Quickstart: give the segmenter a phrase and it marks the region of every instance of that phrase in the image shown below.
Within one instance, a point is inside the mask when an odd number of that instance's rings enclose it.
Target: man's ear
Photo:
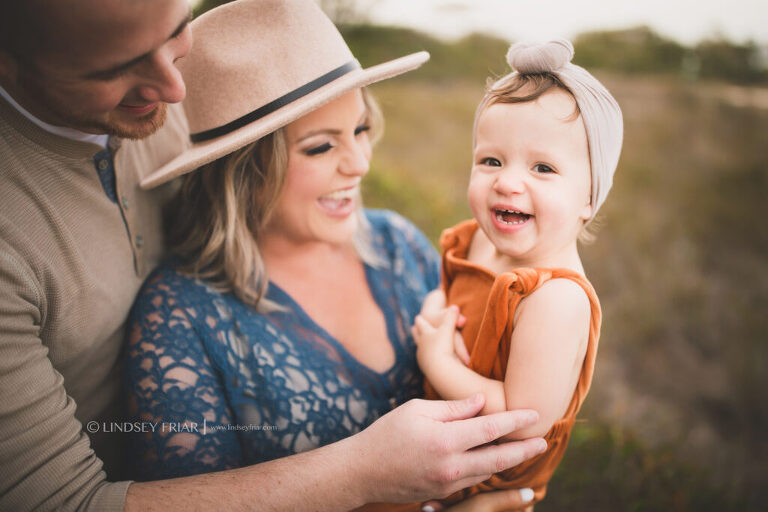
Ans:
[[[16,58],[8,51],[4,49],[0,49],[0,84],[6,85],[14,83],[17,81],[18,71],[18,63]]]

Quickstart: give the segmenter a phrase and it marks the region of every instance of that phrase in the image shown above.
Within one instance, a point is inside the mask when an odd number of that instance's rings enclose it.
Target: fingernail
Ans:
[[[429,505],[425,505],[421,508],[422,512],[435,512],[435,510],[433,506]]]
[[[538,453],[543,453],[547,448],[547,443],[545,440],[541,439],[538,444],[537,449],[538,449]]]
[[[474,404],[480,402],[482,398],[482,395],[479,393],[475,393],[477,394],[472,395],[468,400],[469,403]]]
[[[526,503],[532,501],[534,498],[534,491],[530,488],[521,488],[523,489],[519,489],[520,496],[523,502]]]

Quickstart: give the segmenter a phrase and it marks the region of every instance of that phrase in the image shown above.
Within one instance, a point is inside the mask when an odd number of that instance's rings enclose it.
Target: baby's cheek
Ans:
[[[478,213],[485,210],[487,207],[488,194],[490,190],[490,186],[487,179],[483,176],[479,174],[474,174],[470,179],[467,194],[468,198],[468,202],[473,213],[477,217]]]

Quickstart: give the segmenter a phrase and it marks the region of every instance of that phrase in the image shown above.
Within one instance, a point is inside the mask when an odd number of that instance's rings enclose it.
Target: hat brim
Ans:
[[[181,154],[140,181],[141,188],[147,189],[153,188],[235,151],[248,144],[255,141],[354,89],[387,79],[417,68],[429,59],[429,53],[422,51],[374,66],[350,72],[283,107],[276,111],[256,121],[217,138],[194,144]]]

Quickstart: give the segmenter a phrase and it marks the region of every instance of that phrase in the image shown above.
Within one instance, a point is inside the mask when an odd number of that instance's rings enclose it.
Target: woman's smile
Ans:
[[[356,203],[356,199],[359,195],[359,183],[350,187],[339,189],[319,197],[316,202],[321,211],[327,215],[334,217],[345,217],[353,213],[357,207]]]

